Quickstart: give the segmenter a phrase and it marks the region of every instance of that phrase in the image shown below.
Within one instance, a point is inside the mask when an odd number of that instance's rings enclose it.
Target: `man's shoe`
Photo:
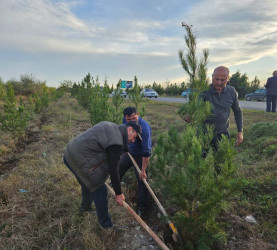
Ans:
[[[147,211],[140,210],[139,209],[138,214],[142,219],[147,217]]]

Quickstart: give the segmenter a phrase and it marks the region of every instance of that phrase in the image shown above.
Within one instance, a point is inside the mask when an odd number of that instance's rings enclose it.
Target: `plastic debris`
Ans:
[[[27,190],[23,189],[19,189],[19,192],[24,192],[22,193],[29,192]]]
[[[42,156],[45,157],[46,155],[46,153],[42,153]]]
[[[256,220],[252,215],[249,215],[245,217],[245,221],[249,223],[251,223],[258,224]]]

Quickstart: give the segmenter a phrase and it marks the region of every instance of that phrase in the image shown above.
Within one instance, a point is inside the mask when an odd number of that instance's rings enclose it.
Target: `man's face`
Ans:
[[[219,68],[215,70],[212,76],[212,84],[215,89],[220,94],[226,85],[229,79],[228,71],[226,69],[222,68]]]
[[[131,127],[127,127],[128,137],[128,143],[134,142],[136,140],[137,136],[137,132]]]
[[[137,114],[135,113],[131,114],[130,116],[126,115],[125,118],[127,122],[134,121],[138,122],[138,117],[139,117],[137,112]]]

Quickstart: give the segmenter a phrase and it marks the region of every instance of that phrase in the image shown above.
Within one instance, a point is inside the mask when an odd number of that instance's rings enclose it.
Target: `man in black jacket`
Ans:
[[[243,140],[243,120],[242,113],[241,109],[239,105],[237,93],[234,87],[227,85],[229,78],[229,68],[222,66],[215,68],[212,77],[212,83],[209,90],[202,92],[199,97],[205,101],[209,101],[212,105],[212,116],[205,121],[205,124],[209,124],[214,125],[215,129],[215,135],[212,141],[212,145],[221,139],[222,135],[225,135],[229,137],[229,122],[230,110],[232,109],[234,113],[236,125],[237,125],[236,145],[240,145]]]
[[[240,145],[243,140],[243,122],[242,113],[241,109],[239,105],[237,93],[234,87],[227,85],[229,78],[229,68],[222,66],[215,68],[212,77],[212,83],[209,89],[200,93],[199,98],[209,102],[212,104],[212,116],[205,121],[204,125],[208,124],[214,126],[214,136],[211,142],[211,146],[217,151],[218,143],[221,140],[223,135],[227,136],[229,139],[229,122],[230,110],[233,110],[237,127],[236,145]],[[186,117],[185,120],[186,122],[190,122],[190,117]],[[205,157],[207,152],[203,152],[203,157]]]
[[[128,143],[135,141],[138,135],[140,138],[141,127],[138,123],[133,121],[128,123],[125,125],[119,125],[109,122],[103,121],[82,133],[70,141],[67,145],[64,151],[64,162],[65,164],[75,176],[81,186],[82,195],[81,212],[86,211],[92,211],[91,203],[94,202],[99,222],[102,227],[107,228],[114,227],[108,211],[107,190],[105,182],[109,175],[116,195],[116,201],[119,205],[123,205],[125,198],[121,190],[118,168],[120,157],[124,152],[128,152]]]
[[[266,108],[266,112],[276,112],[277,96],[277,70],[273,72],[273,77],[268,78],[267,82],[265,86],[266,90],[267,88],[266,99],[267,106]]]

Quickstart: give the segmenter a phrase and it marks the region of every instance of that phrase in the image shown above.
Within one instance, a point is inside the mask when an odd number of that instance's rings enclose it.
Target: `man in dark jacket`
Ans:
[[[234,113],[236,125],[237,125],[236,145],[240,145],[243,140],[243,126],[242,121],[243,121],[241,109],[239,105],[237,93],[234,87],[227,85],[229,78],[229,68],[222,66],[215,68],[212,77],[212,83],[209,89],[199,94],[199,99],[210,102],[212,105],[212,116],[205,121],[204,125],[214,125],[214,136],[211,142],[211,145],[216,151],[218,146],[218,141],[221,141],[223,134],[229,138],[229,122],[230,110],[232,109]],[[190,117],[186,117],[185,120],[186,122],[190,122]],[[203,152],[203,157],[205,157],[207,152]]]
[[[147,169],[148,165],[151,155],[152,146],[151,135],[151,128],[149,124],[139,116],[139,114],[134,107],[128,106],[130,107],[125,108],[123,112],[123,123],[127,124],[125,123],[132,121],[138,122],[141,126],[142,130],[141,136],[142,140],[138,139],[134,142],[129,143],[129,149],[130,153],[137,163],[141,171],[139,176],[135,168],[135,172],[138,184],[138,194],[139,216],[145,216],[147,211],[149,199],[149,193],[145,185],[141,179],[144,178],[148,180],[147,176],[148,172]],[[127,153],[121,156],[119,167],[119,171],[120,179],[122,179],[128,169],[132,167],[133,163]]]
[[[229,68],[222,66],[215,68],[212,77],[212,83],[207,91],[202,92],[199,97],[205,101],[209,101],[212,105],[212,116],[205,121],[205,124],[209,124],[214,125],[215,129],[215,134],[211,144],[217,150],[217,142],[221,139],[222,135],[230,136],[228,131],[229,127],[229,123],[230,111],[232,109],[234,113],[236,125],[237,125],[236,145],[240,145],[243,140],[243,120],[242,113],[241,109],[239,105],[237,93],[234,87],[227,85],[229,78]]]
[[[277,71],[274,71],[273,73],[273,77],[268,78],[267,82],[265,86],[266,90],[267,88],[266,99],[267,106],[266,111],[269,112],[276,112],[277,96]]]
[[[109,228],[113,226],[108,210],[107,191],[105,184],[105,182],[109,175],[116,195],[116,201],[119,205],[123,205],[125,198],[121,190],[119,174],[118,173],[118,166],[121,154],[128,151],[128,143],[135,141],[138,135],[140,138],[141,126],[136,122],[130,122],[126,124],[119,125],[109,122],[103,121],[84,132],[69,142],[64,151],[64,162],[68,168],[72,171],[81,186],[82,194],[81,212],[92,210],[91,205],[92,201],[94,201],[99,222],[102,227]]]

